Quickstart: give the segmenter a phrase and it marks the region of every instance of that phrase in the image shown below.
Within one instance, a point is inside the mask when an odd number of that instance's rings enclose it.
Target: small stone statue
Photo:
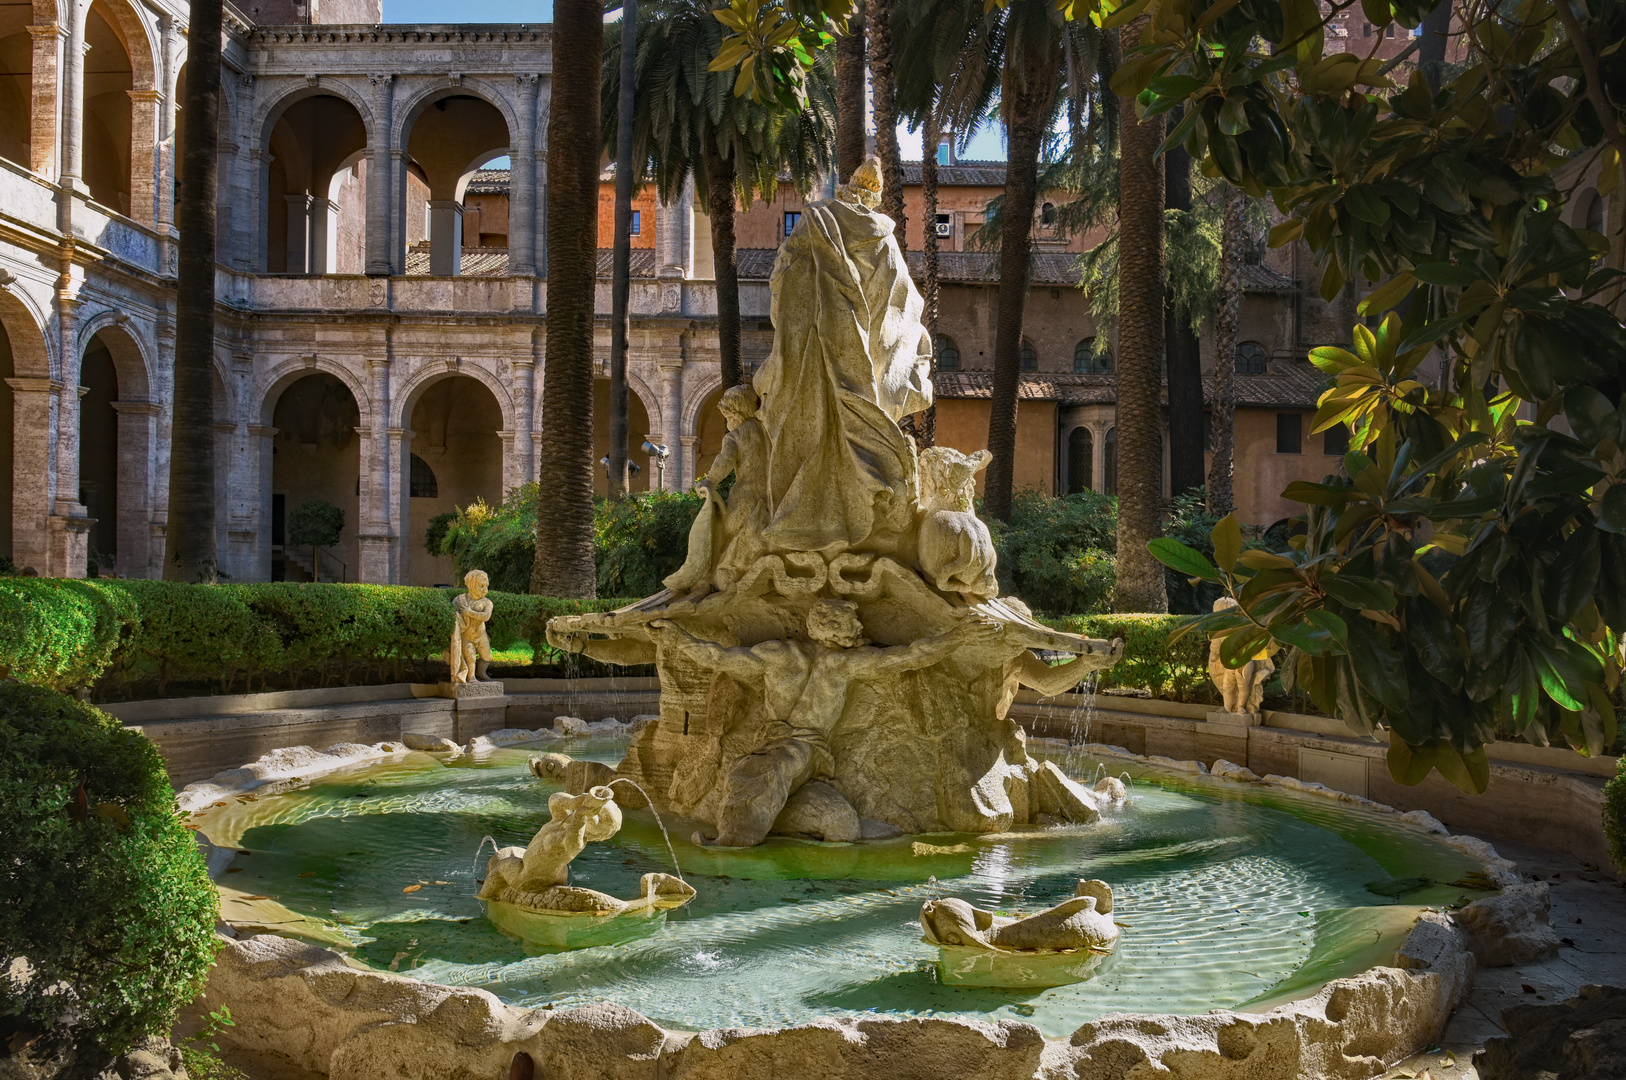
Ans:
[[[727,590],[767,549],[762,533],[767,524],[766,470],[768,449],[766,432],[757,416],[759,400],[754,389],[743,384],[726,390],[718,404],[729,430],[706,476],[696,482],[707,501],[691,527],[687,557],[683,566],[662,581],[664,586],[695,601],[714,589]],[[725,505],[716,489],[731,472],[736,478]]]
[[[996,555],[989,529],[974,513],[975,475],[993,459],[987,449],[968,456],[946,446],[932,446],[920,454],[920,503],[924,513],[919,532],[919,562],[922,574],[942,592],[957,592],[969,603],[998,596],[998,585],[995,575]]]
[[[1025,917],[1004,917],[979,909],[956,897],[924,902],[919,917],[928,944],[998,952],[1061,952],[1071,950],[1110,952],[1121,932],[1112,918],[1113,892],[1105,882],[1093,879],[1080,881],[1072,898],[1044,911]]]
[[[1211,640],[1208,668],[1210,675],[1222,698],[1224,712],[1236,715],[1257,715],[1261,707],[1264,693],[1264,685],[1275,671],[1275,665],[1268,656],[1251,659],[1238,669],[1227,668],[1221,658],[1222,637]],[[1215,612],[1238,606],[1236,600],[1230,597],[1222,597],[1214,602],[1213,608]]]
[[[490,642],[486,627],[494,611],[493,601],[487,596],[489,585],[488,574],[479,570],[471,570],[464,577],[467,592],[454,598],[455,622],[448,656],[452,684],[465,684],[471,681],[488,682],[487,668],[491,658]]]

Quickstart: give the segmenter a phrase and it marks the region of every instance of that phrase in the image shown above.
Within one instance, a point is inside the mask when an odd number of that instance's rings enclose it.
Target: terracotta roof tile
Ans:
[[[1234,379],[1238,405],[1243,407],[1312,408],[1326,384],[1326,377],[1309,365],[1290,361],[1277,361],[1267,375],[1236,375]],[[1066,405],[1109,404],[1115,402],[1115,378],[1110,375],[1087,375],[1060,373],[1028,373],[1021,377],[1018,399],[1056,401]],[[992,372],[988,371],[937,372],[932,378],[937,396],[947,399],[988,399],[992,392]],[[1204,377],[1203,382],[1205,400],[1212,400],[1213,377]]]

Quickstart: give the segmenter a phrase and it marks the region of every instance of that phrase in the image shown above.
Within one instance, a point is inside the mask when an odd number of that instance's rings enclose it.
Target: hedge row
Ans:
[[[1147,690],[1157,699],[1204,704],[1215,700],[1207,669],[1208,645],[1205,635],[1187,635],[1170,645],[1170,634],[1193,616],[1152,614],[1076,615],[1042,620],[1059,629],[1103,639],[1123,638],[1125,645],[1124,657],[1111,668],[1100,673],[1097,689],[1118,688]]]
[[[202,586],[153,581],[0,578],[0,670],[24,682],[66,690],[94,687],[99,700],[116,700],[153,692],[162,697],[175,685],[232,693],[267,688],[369,683],[445,676],[439,658],[447,647],[453,619],[452,590],[378,585],[281,583]],[[495,612],[488,629],[495,649],[529,643],[538,664],[545,663],[544,627],[552,616],[617,608],[626,600],[578,601],[494,592]]]

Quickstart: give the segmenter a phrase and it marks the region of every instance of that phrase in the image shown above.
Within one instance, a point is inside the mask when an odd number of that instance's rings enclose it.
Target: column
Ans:
[[[360,454],[361,496],[359,507],[358,558],[357,580],[370,583],[389,583],[395,581],[395,542],[404,530],[395,529],[391,521],[392,493],[400,486],[392,463],[391,442],[383,422],[388,415],[390,358],[386,357],[369,358],[368,365],[372,427],[356,429],[361,438]]]
[[[521,482],[522,464],[516,453],[516,448],[522,444],[518,438],[519,432],[515,429],[504,429],[497,432],[502,445],[503,491],[507,492]]]
[[[513,361],[512,391],[515,407],[515,427],[512,444],[505,442],[505,460],[512,458],[513,483],[524,484],[535,480],[538,461],[534,439],[534,405],[536,362],[529,358]]]
[[[535,153],[536,147],[537,105],[540,78],[535,74],[517,74],[515,78],[518,90],[517,127],[511,152],[509,247],[510,251],[510,275],[532,277],[537,273],[536,245],[537,239],[536,222],[537,198]]]
[[[310,199],[310,246],[307,262],[310,273],[331,274],[337,272],[337,237],[339,205],[333,199],[317,196]]]
[[[247,426],[250,443],[250,458],[257,494],[252,522],[257,534],[255,566],[242,568],[248,580],[269,581],[272,562],[272,539],[270,517],[273,481],[274,439],[279,429],[269,425],[251,424]]]
[[[393,274],[404,274],[406,263],[406,234],[404,218],[407,168],[405,152],[401,148],[392,147],[389,152],[390,160],[387,182],[392,206],[389,216],[389,249]]]
[[[410,584],[411,538],[410,490],[404,479],[410,457],[410,444],[415,434],[410,429],[393,427],[386,429],[390,470],[396,479],[389,505],[391,513],[391,531],[395,538],[395,583]]]
[[[284,195],[287,206],[287,260],[286,273],[310,273],[309,253],[312,230],[311,220],[314,200],[307,192]]]
[[[659,204],[656,216],[656,260],[658,276],[693,277],[692,243],[693,223],[693,189],[692,178],[686,178],[678,196],[673,202]]]
[[[32,40],[32,86],[30,152],[30,169],[49,181],[56,178],[59,148],[60,76],[64,43],[69,34],[60,24],[52,23],[44,25],[32,25],[27,28]]]
[[[391,236],[396,190],[392,168],[392,107],[394,75],[390,74],[369,75],[374,143],[369,149],[366,192],[367,206],[367,224],[365,273],[374,276],[387,276],[397,271],[392,256]]]
[[[268,268],[269,246],[269,175],[270,155],[263,147],[252,146],[248,153],[253,184],[252,203],[254,210],[251,220],[252,240],[247,246],[252,253],[250,271],[266,272]]]
[[[433,199],[428,202],[431,247],[430,256],[430,275],[435,276],[455,276],[459,274],[462,239],[462,205],[455,200]]]
[[[87,389],[80,385],[81,347],[76,326],[78,303],[72,291],[74,284],[69,269],[65,267],[56,292],[58,344],[63,386],[68,391],[57,394],[53,436],[55,452],[52,513],[63,516],[85,516],[88,510],[79,502],[79,404]]]
[[[62,53],[60,103],[60,182],[65,186],[82,186],[82,125],[84,94],[84,60],[88,47],[84,28],[89,4],[73,0],[71,7],[71,21],[67,31]]]
[[[151,227],[157,223],[157,206],[158,192],[164,172],[158,151],[159,114],[164,107],[164,95],[157,89],[128,91],[131,101],[130,216],[139,223]]]
[[[151,402],[113,402],[117,418],[119,517],[116,526],[116,572],[122,577],[144,577],[148,574],[150,538],[149,528],[152,462],[152,450],[159,406]]]
[[[55,400],[63,385],[55,380],[41,378],[10,378],[6,380],[14,395],[13,472],[13,518],[12,559],[19,569],[32,568],[41,575],[51,574],[48,541],[50,507],[50,456]]]
[[[675,473],[674,490],[685,491],[692,485],[697,473],[697,458],[699,438],[697,435],[681,435],[678,441],[681,447],[681,453],[674,453],[667,468]]]
[[[681,425],[682,393],[682,361],[660,364],[660,423],[664,436],[664,440],[651,439],[656,442],[665,441],[669,450],[669,456],[664,468],[663,485],[667,490],[681,490],[685,478],[682,472],[678,441]]]
[[[157,145],[155,226],[160,235],[160,245],[168,245],[174,221],[174,191],[176,174],[179,164],[175,158],[177,71],[176,57],[177,43],[173,17],[164,12],[157,18],[160,35],[160,60],[159,86],[161,91],[156,120]],[[220,169],[220,186],[229,190],[229,173],[227,164],[222,161]],[[225,234],[217,220],[217,235]]]

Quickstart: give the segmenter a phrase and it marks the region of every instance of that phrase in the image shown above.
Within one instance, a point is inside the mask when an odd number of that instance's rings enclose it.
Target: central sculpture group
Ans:
[[[1028,755],[1024,734],[1006,714],[1020,686],[1055,695],[1120,658],[1121,643],[1088,639],[1040,625],[1020,601],[999,597],[992,537],[974,511],[975,475],[991,458],[935,445],[919,451],[898,422],[932,404],[931,343],[891,220],[875,212],[881,181],[873,158],[829,199],[811,204],[779,252],[771,280],[774,351],[749,385],[730,387],[721,400],[729,432],[699,488],[706,500],[690,534],[687,560],[659,593],[616,612],[555,618],[547,628],[551,645],[616,664],[655,663],[661,680],[660,718],[638,734],[616,772],[648,793],[656,808],[702,824],[698,841],[732,848],[755,845],[774,832],[844,842],[931,831],[993,832],[1035,822],[1094,820],[1097,795]],[[1033,650],[1074,654],[1072,660],[1052,667]]]

